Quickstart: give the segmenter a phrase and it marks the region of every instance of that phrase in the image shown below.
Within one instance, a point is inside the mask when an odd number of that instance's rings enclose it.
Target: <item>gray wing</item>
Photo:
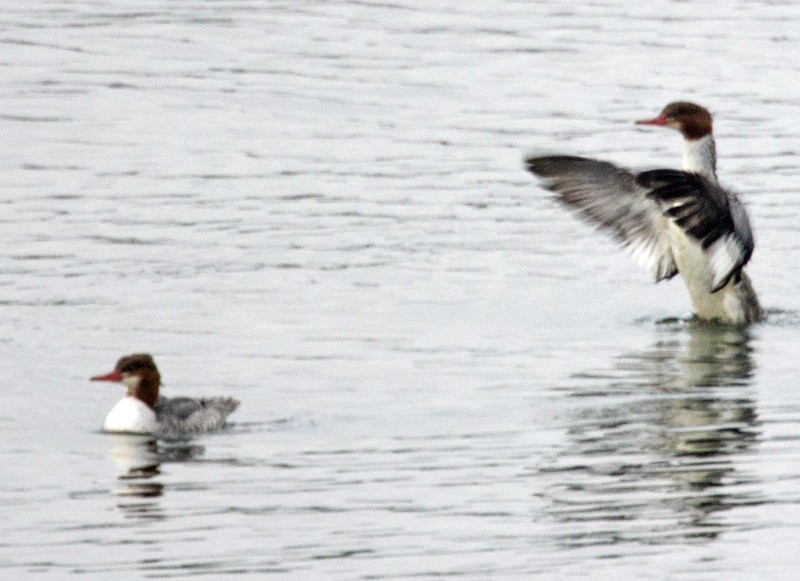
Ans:
[[[155,410],[161,429],[161,434],[168,435],[174,433],[195,433],[215,430],[224,426],[227,416],[238,407],[239,401],[229,397],[215,397],[198,399],[186,397],[165,398],[161,397],[156,404]]]
[[[204,409],[201,400],[187,397],[177,397],[169,398],[161,396],[155,406],[155,412],[160,421],[172,419],[183,421],[190,417],[193,414]]]
[[[648,196],[648,189],[638,183],[635,175],[610,163],[581,157],[559,156],[537,156],[526,158],[526,166],[529,171],[543,179],[544,187],[557,193],[560,202],[600,228],[608,231],[626,248],[636,261],[658,281],[671,278],[678,272],[671,248],[668,227],[668,222],[658,201]]]
[[[659,202],[665,215],[690,236],[699,242],[711,265],[713,276],[711,292],[715,292],[725,286],[732,278],[737,277],[750,258],[754,249],[754,240],[745,208],[734,194],[725,190],[698,174],[675,170],[652,170],[637,175],[637,183],[649,190],[648,197]]]

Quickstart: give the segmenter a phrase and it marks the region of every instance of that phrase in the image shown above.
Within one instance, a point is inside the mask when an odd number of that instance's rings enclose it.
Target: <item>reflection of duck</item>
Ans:
[[[708,538],[717,535],[722,525],[715,525],[710,515],[739,503],[756,501],[744,492],[733,492],[727,487],[746,478],[735,471],[733,457],[752,447],[757,438],[757,419],[752,399],[746,394],[752,373],[748,331],[721,325],[695,325],[688,328],[682,325],[659,330],[660,337],[649,350],[622,356],[607,382],[593,390],[594,395],[587,400],[584,384],[575,390],[579,405],[568,424],[569,443],[552,467],[542,472],[558,475],[548,494],[553,500],[551,515],[564,522],[594,521],[592,529],[570,526],[562,541],[569,545],[599,544],[629,540],[649,543]]]
[[[608,231],[628,249],[636,260],[658,281],[671,278],[680,272],[688,288],[695,314],[704,319],[716,319],[731,323],[749,323],[760,319],[763,314],[755,293],[743,269],[753,252],[754,244],[747,213],[735,194],[722,188],[717,181],[715,146],[712,131],[712,117],[705,108],[687,101],[668,104],[655,119],[637,122],[641,124],[670,127],[682,133],[685,145],[682,170],[663,169],[634,173],[604,161],[565,155],[532,156],[526,160],[528,170],[543,179],[543,186],[557,193],[559,201],[577,212],[583,218]]]
[[[752,372],[748,334],[742,330],[723,326],[712,326],[696,325],[692,330],[686,353],[677,357],[679,372],[672,385],[683,397],[673,401],[669,417],[665,417],[665,425],[670,426],[672,438],[667,450],[672,453],[693,456],[700,458],[730,451],[730,447],[745,443],[750,444],[754,438],[753,427],[757,421],[751,399],[734,398],[694,397],[685,390],[701,388],[718,389],[742,387],[749,384]]]
[[[225,425],[226,417],[238,407],[239,401],[229,397],[217,397],[198,399],[185,397],[167,398],[159,396],[160,382],[160,375],[152,357],[148,354],[141,353],[126,356],[119,359],[111,373],[93,377],[92,381],[106,381],[122,383],[128,387],[128,393],[109,413],[104,422],[104,430],[109,432],[140,433],[172,436],[217,430]]]
[[[159,479],[162,463],[187,462],[193,461],[204,452],[204,448],[187,442],[174,442],[166,445],[149,436],[126,434],[114,434],[113,445],[110,451],[111,456],[121,471],[118,477],[118,484],[112,492],[121,499],[117,505],[129,516],[141,519],[156,520],[164,518],[159,505],[154,499],[161,497],[164,491],[164,485]]]
[[[113,446],[110,452],[112,458],[122,472],[118,477],[120,484],[114,490],[115,496],[124,497],[152,498],[161,496],[163,491],[163,484],[154,479],[160,474],[160,461],[157,441],[151,437],[128,435],[114,435]],[[136,513],[146,512],[143,506],[136,505]],[[125,503],[122,507],[134,506],[129,503]]]

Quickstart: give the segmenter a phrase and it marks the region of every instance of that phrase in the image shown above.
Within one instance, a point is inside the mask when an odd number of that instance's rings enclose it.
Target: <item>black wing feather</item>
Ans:
[[[648,197],[660,202],[666,215],[687,234],[698,241],[709,257],[714,275],[711,292],[717,291],[740,273],[743,266],[750,260],[754,247],[754,241],[745,209],[734,194],[726,191],[700,174],[668,169],[661,169],[644,172],[637,176],[637,183],[649,190]]]

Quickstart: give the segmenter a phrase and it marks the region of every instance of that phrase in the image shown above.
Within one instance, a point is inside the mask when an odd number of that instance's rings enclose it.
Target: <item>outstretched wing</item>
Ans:
[[[711,292],[716,292],[741,272],[742,267],[750,260],[754,247],[754,241],[748,218],[744,207],[735,195],[722,189],[699,174],[667,169],[643,172],[635,178],[638,184],[649,191],[648,198],[659,202],[665,215],[669,218],[687,234],[699,242],[711,265],[713,277]]]
[[[627,249],[636,261],[658,281],[672,278],[678,271],[671,249],[668,222],[658,200],[648,194],[648,189],[637,181],[637,175],[607,162],[572,156],[555,155],[551,156],[536,156],[526,159],[527,170],[543,179],[544,187],[557,193],[559,202],[575,211],[586,220],[607,231]]]

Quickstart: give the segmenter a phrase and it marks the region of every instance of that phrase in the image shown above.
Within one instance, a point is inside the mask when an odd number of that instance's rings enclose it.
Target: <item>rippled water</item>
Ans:
[[[793,2],[599,2],[574,6],[561,2],[295,2],[215,1],[73,2],[5,2],[0,17],[0,123],[3,145],[0,197],[0,350],[2,364],[0,569],[2,577],[381,579],[431,578],[486,579],[793,579],[800,564],[800,435],[797,196],[800,118],[793,80],[799,72],[800,17]],[[721,179],[740,191],[751,212],[758,244],[749,272],[771,317],[746,331],[684,323],[689,301],[678,280],[653,286],[613,244],[558,208],[521,168],[522,152],[533,148],[601,157],[634,167],[678,164],[680,141],[676,134],[632,126],[676,98],[696,100],[715,111]],[[86,381],[125,353],[151,351],[160,366],[167,394],[232,395],[243,401],[228,431],[180,443],[110,436],[98,429],[120,390]]]

